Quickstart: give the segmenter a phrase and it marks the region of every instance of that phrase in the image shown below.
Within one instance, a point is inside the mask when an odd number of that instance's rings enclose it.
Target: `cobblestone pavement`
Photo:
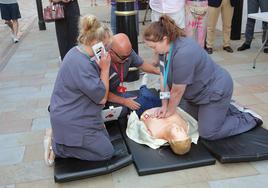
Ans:
[[[35,0],[19,0],[22,16],[20,21],[22,37],[19,43],[13,44],[10,39],[8,28],[0,21],[0,51],[2,67],[0,71],[0,175],[0,188],[37,188],[69,187],[73,188],[94,187],[134,188],[138,187],[157,188],[177,188],[194,187],[203,188],[234,187],[238,188],[251,187],[268,187],[268,161],[250,162],[231,164],[221,164],[217,162],[216,165],[208,166],[139,177],[132,165],[107,175],[61,184],[54,183],[53,174],[53,168],[46,167],[43,161],[43,143],[44,129],[50,126],[47,108],[55,79],[59,68],[58,63],[59,54],[55,34],[54,23],[46,24],[47,30],[39,31],[38,27]],[[231,54],[221,50],[221,35],[217,36],[215,51],[212,56],[215,61],[225,67],[231,74],[235,82],[234,98],[239,102],[255,110],[264,117],[264,127],[267,128],[268,114],[268,54],[261,54],[257,62],[257,68],[252,70],[252,61],[261,43],[261,36],[257,34],[251,49],[244,52],[235,52]],[[103,21],[108,22],[110,10],[103,1],[98,0],[98,7],[90,7],[90,1],[80,0],[81,12],[95,14]],[[143,44],[139,37],[139,50],[142,57],[149,59],[152,55],[151,51]],[[158,78],[151,76],[149,80],[150,86],[158,87]],[[127,84],[129,88],[134,89],[139,86],[140,81]],[[237,48],[243,41],[232,41],[232,47]],[[140,20],[142,20],[144,11],[140,11]],[[144,27],[140,24],[142,32]]]

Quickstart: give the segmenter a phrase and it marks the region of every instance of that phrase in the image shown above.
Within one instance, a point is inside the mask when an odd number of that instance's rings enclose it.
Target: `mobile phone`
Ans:
[[[101,59],[101,55],[102,49],[105,54],[106,52],[104,46],[102,42],[100,42],[92,46],[92,49],[97,60],[99,61]]]

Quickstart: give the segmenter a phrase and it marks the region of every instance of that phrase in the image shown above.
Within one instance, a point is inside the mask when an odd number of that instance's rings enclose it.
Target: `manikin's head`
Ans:
[[[132,51],[132,46],[130,41],[127,35],[123,33],[119,33],[115,35],[114,35],[112,39],[112,43],[111,45],[110,52],[112,63],[118,63],[122,64],[123,63],[127,60],[130,55]]]
[[[185,154],[185,153],[189,152],[189,151],[191,147],[191,139],[188,135],[189,130],[186,130],[179,125],[177,124],[172,124],[170,127],[168,135],[170,135],[170,140],[168,140],[170,146],[174,153],[181,155]]]

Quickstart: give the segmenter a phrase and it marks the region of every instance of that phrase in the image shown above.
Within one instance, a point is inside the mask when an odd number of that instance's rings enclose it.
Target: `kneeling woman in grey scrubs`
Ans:
[[[151,23],[145,30],[143,36],[146,44],[158,54],[159,54],[161,74],[161,88],[160,97],[162,100],[162,107],[156,113],[158,118],[168,117],[175,113],[178,106],[182,98],[187,102],[188,106],[197,109],[198,129],[200,136],[209,140],[214,140],[238,134],[249,130],[257,125],[261,125],[262,121],[260,116],[252,111],[236,105],[235,103],[230,104],[233,91],[233,82],[229,73],[213,61],[203,48],[200,47],[193,39],[185,37],[184,32],[176,26],[173,20],[167,16],[161,16],[159,21]]]
[[[65,56],[61,67],[58,73],[51,99],[50,108],[50,117],[53,135],[52,140],[52,145],[53,151],[56,156],[65,158],[69,157],[92,161],[106,160],[112,157],[114,152],[114,148],[109,139],[108,134],[101,116],[101,111],[107,99],[109,87],[109,80],[110,56],[108,53],[102,53],[102,58],[97,62],[92,47],[95,43],[103,42],[104,46],[110,45],[112,33],[109,28],[98,21],[95,16],[84,16],[80,22],[80,34],[78,38],[79,45],[71,49]]]

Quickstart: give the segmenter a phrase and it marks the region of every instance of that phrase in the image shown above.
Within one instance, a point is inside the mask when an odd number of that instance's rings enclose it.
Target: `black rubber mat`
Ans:
[[[107,174],[127,166],[132,163],[132,156],[128,152],[127,148],[123,139],[120,131],[118,127],[118,121],[113,121],[106,125],[106,126],[110,136],[112,144],[114,145],[115,151],[115,156],[111,159],[107,161],[101,161],[93,162],[80,160],[72,158],[67,158],[65,159],[61,158],[57,158],[55,161],[54,172],[54,176],[55,182],[66,182],[91,177]]]
[[[268,159],[268,131],[261,127],[257,127],[247,132],[234,136],[214,141],[210,141],[202,139],[200,140],[210,152],[222,163],[228,163],[243,162],[263,160]]]
[[[132,155],[135,166],[139,176],[171,171],[203,166],[215,164],[215,160],[212,156],[201,143],[196,145],[192,144],[192,148],[188,154],[180,156],[173,153],[169,146],[165,146],[155,150],[150,148],[147,146],[138,144],[127,137],[125,132],[127,124],[127,119],[126,118],[118,120],[122,134],[126,142],[127,146],[129,150]]]

